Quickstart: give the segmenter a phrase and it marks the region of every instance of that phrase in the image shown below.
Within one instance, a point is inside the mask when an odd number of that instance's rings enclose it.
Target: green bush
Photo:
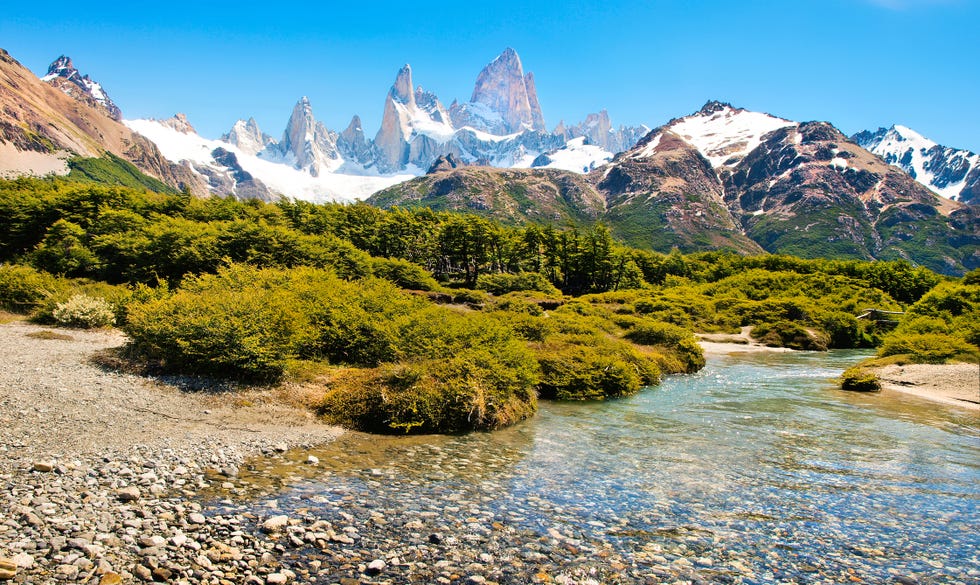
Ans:
[[[954,358],[966,358],[974,361],[979,353],[977,347],[958,337],[940,333],[898,333],[887,337],[879,352],[880,357],[899,355],[909,355],[911,363],[927,363],[938,364],[945,363]]]
[[[790,321],[780,320],[773,323],[765,323],[758,325],[752,330],[752,334],[759,342],[772,347],[786,347],[791,349],[824,351],[828,349],[828,341],[825,336],[817,332],[808,330],[800,324]]]
[[[375,369],[346,370],[331,381],[319,407],[319,412],[330,422],[365,431],[385,433],[456,433],[474,430],[492,430],[516,423],[533,415],[537,408],[535,387],[538,377],[537,365],[522,344],[515,339],[502,345],[464,350],[453,356],[385,365]]]
[[[542,274],[535,272],[521,272],[516,274],[482,274],[478,277],[476,288],[497,295],[520,291],[534,291],[543,293],[550,296],[560,296],[560,292]]]
[[[0,309],[21,314],[29,314],[47,299],[65,288],[65,284],[50,274],[42,272],[28,266],[4,264],[0,266]]]
[[[625,338],[635,343],[647,345],[656,345],[671,346],[679,344],[681,341],[693,338],[690,331],[669,323],[656,322],[645,320],[632,328],[625,334]]]
[[[417,265],[405,260],[382,258],[373,258],[372,263],[373,272],[375,276],[389,281],[404,289],[412,290],[433,291],[438,289],[439,285],[429,272]]]
[[[854,366],[844,371],[840,379],[841,388],[845,390],[865,392],[879,392],[881,389],[881,384],[877,375],[864,369],[860,366]]]
[[[67,301],[57,304],[52,312],[52,317],[60,326],[79,328],[95,328],[108,327],[115,324],[115,310],[112,304],[101,298],[92,297],[82,294],[77,294],[70,297]]]
[[[132,348],[136,353],[157,360],[168,369],[190,374],[203,374],[254,380],[274,380],[281,377],[289,361],[297,357],[300,341],[311,335],[309,323],[294,295],[282,287],[269,286],[278,274],[233,266],[221,270],[217,275],[205,275],[188,279],[184,287],[171,296],[131,306],[124,329],[132,340]]]

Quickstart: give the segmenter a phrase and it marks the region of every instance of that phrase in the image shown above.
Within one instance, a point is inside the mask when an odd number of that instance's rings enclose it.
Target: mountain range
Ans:
[[[979,158],[972,153],[940,146],[901,126],[847,137],[827,122],[797,122],[716,102],[656,128],[613,127],[606,111],[589,115],[584,122],[547,131],[533,75],[525,70],[516,52],[508,48],[479,73],[470,100],[445,107],[436,96],[414,83],[411,66],[402,66],[385,98],[381,128],[369,139],[357,115],[341,133],[317,122],[309,99],[299,99],[279,140],[261,131],[254,119],[240,120],[218,141],[200,137],[183,114],[166,120],[125,120],[102,86],[78,71],[66,56],[54,62],[42,82],[3,51],[0,58],[0,174],[65,174],[78,157],[115,157],[176,189],[269,200],[285,195],[308,200],[367,200],[376,205],[426,205],[440,209],[463,209],[512,222],[607,223],[620,239],[640,247],[664,251],[675,247],[685,250],[733,249],[744,252],[784,252],[804,256],[904,259],[950,274],[980,266],[980,240],[976,191]]]
[[[277,193],[318,201],[361,199],[380,189],[424,173],[438,157],[451,154],[465,163],[502,167],[549,167],[583,173],[612,159],[615,154],[632,146],[649,130],[645,127],[614,127],[606,110],[591,114],[581,123],[567,127],[562,121],[551,131],[547,131],[532,72],[525,72],[518,53],[509,48],[480,71],[469,102],[454,101],[446,108],[436,95],[415,84],[411,65],[402,66],[384,100],[382,123],[374,138],[368,137],[357,114],[341,133],[326,127],[315,118],[310,100],[304,96],[296,103],[279,140],[262,131],[253,118],[239,120],[218,140],[206,140],[192,131],[177,131],[171,121],[127,120],[124,124],[154,141],[170,160],[188,165],[208,178],[212,192],[241,195],[234,178],[239,169],[224,163],[228,152],[252,179],[244,191],[267,200]]]
[[[826,122],[795,122],[710,101],[701,110],[652,130],[634,147],[618,155],[610,163],[581,176],[549,170],[522,170],[444,165],[425,176],[390,187],[370,197],[366,202],[383,207],[423,205],[437,209],[466,211],[515,223],[534,221],[587,224],[601,219],[620,240],[644,249],[694,251],[730,249],[745,253],[773,252],[808,257],[906,260],[946,273],[958,273],[980,266],[980,208],[940,197],[913,179],[908,173],[866,150]]]

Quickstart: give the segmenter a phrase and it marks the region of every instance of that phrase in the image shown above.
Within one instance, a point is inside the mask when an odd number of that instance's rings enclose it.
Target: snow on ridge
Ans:
[[[222,148],[235,154],[242,168],[268,186],[270,190],[288,197],[314,202],[345,201],[361,200],[380,190],[423,174],[420,169],[409,169],[404,174],[390,175],[378,175],[352,164],[342,162],[316,178],[306,171],[284,163],[260,158],[224,141],[207,139],[195,134],[185,134],[154,120],[123,120],[125,126],[153,141],[167,159],[178,164],[186,160],[193,166],[218,166],[210,153],[216,148]],[[353,174],[360,170],[366,174]],[[343,169],[349,173],[338,172]]]
[[[605,165],[613,159],[614,154],[598,146],[585,143],[585,137],[578,137],[568,141],[564,147],[546,154],[549,160],[547,164],[534,168],[548,168],[565,170],[581,174],[587,173],[594,169]],[[529,155],[515,165],[515,168],[526,168],[531,166],[536,158]]]
[[[737,109],[726,106],[720,110],[707,115],[700,113],[682,118],[671,125],[669,129],[694,146],[708,159],[715,168],[725,166],[725,161],[735,157],[736,162],[757,147],[761,142],[762,136],[776,129],[795,125],[794,122],[772,116],[768,114]]]
[[[921,184],[945,198],[958,200],[965,183],[968,172],[961,181],[940,186],[941,180],[934,168],[933,156],[929,153],[935,149],[943,149],[945,155],[953,160],[960,159],[964,165],[974,168],[980,166],[980,156],[967,151],[944,147],[905,126],[894,124],[869,151],[890,161],[892,165],[902,168]]]

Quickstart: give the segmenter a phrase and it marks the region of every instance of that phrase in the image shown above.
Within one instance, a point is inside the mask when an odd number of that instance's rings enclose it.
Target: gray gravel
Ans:
[[[274,583],[290,573],[277,573],[274,548],[242,546],[252,541],[238,527],[245,521],[204,515],[197,501],[199,492],[234,476],[246,457],[264,453],[272,457],[291,448],[321,445],[339,436],[341,429],[317,423],[307,411],[281,402],[273,390],[251,389],[238,392],[187,392],[167,383],[104,370],[89,361],[94,353],[125,344],[125,337],[117,331],[57,330],[53,339],[50,329],[21,322],[0,324],[0,484],[0,580],[10,575],[14,583],[111,583],[144,580],[196,583]]]

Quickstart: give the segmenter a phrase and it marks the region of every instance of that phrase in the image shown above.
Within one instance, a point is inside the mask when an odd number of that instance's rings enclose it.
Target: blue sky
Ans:
[[[241,117],[254,116],[264,131],[279,137],[297,99],[309,95],[317,118],[338,132],[358,113],[369,136],[378,130],[385,95],[402,63],[411,63],[416,84],[435,92],[447,106],[455,99],[468,100],[478,71],[506,47],[514,47],[535,78],[547,125],[579,121],[589,113],[606,107],[615,123],[656,125],[695,111],[709,98],[797,120],[829,120],[847,133],[896,123],[906,125],[943,144],[980,151],[980,2],[974,0],[668,1],[626,2],[573,0],[563,3],[497,1],[493,2],[307,3],[190,2],[114,3],[15,2],[0,17],[0,45],[38,75],[61,53],[71,56],[79,69],[101,82],[128,118],[165,117],[183,111],[203,136],[217,137]]]

